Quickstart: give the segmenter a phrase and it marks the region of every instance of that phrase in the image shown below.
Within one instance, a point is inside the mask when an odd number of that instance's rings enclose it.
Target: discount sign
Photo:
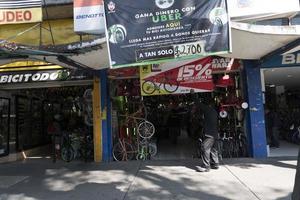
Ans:
[[[157,95],[170,94],[178,94],[194,92],[211,92],[214,88],[212,77],[212,57],[208,57],[200,60],[192,61],[182,61],[178,62],[168,63],[157,65],[151,65],[140,67],[141,88],[141,92],[143,96]]]

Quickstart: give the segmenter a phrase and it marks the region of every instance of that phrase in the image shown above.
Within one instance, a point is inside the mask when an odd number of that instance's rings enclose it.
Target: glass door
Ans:
[[[0,156],[4,156],[9,154],[9,141],[10,123],[10,99],[0,97]]]

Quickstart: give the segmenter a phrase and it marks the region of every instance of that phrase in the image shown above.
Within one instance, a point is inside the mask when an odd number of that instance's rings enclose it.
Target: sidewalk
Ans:
[[[53,164],[50,159],[32,159],[25,162],[17,162],[4,164],[0,164],[0,200],[46,200],[50,199],[65,200],[75,200],[79,199],[94,200],[170,200],[194,200],[198,199],[205,200],[233,199],[242,200],[255,200],[260,199],[281,200],[288,199],[293,188],[296,164],[296,158],[273,158],[266,160],[242,159],[236,159],[226,160],[219,170],[211,171],[207,173],[200,173],[195,171],[196,160],[166,161],[129,162],[117,163],[118,162],[96,164],[92,163],[73,162],[69,163],[60,162]]]

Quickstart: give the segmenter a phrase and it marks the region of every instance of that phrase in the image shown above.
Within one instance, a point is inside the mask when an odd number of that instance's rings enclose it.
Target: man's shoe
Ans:
[[[219,169],[219,165],[211,165],[211,169],[215,169],[215,170]]]
[[[211,169],[199,166],[196,166],[197,171],[200,172],[209,172],[210,170]]]

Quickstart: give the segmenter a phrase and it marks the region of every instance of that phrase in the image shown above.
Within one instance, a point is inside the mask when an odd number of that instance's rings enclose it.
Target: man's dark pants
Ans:
[[[204,140],[201,146],[201,152],[202,150],[201,156],[203,164],[203,166],[201,167],[210,168],[212,164],[212,166],[217,166],[219,165],[218,152],[216,146],[215,138],[213,136],[207,135]]]

